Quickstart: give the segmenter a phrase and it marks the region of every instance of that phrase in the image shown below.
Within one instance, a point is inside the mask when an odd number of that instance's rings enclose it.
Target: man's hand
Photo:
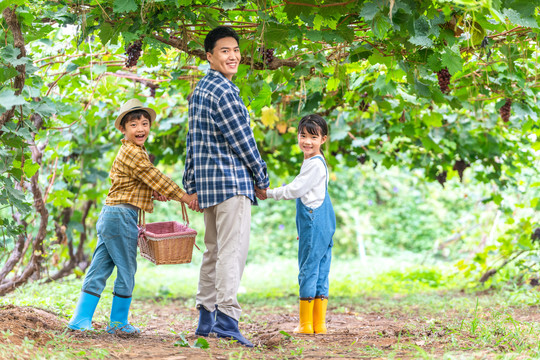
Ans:
[[[257,198],[260,200],[265,200],[267,199],[267,195],[266,190],[268,189],[261,189],[256,186],[255,185],[255,190]]]
[[[196,193],[192,194],[188,194],[186,193],[181,199],[182,201],[186,203],[191,210],[203,213],[203,210],[199,208],[198,198]]]
[[[153,190],[153,198],[156,200],[164,202],[171,200],[165,196],[158,193],[157,191]]]

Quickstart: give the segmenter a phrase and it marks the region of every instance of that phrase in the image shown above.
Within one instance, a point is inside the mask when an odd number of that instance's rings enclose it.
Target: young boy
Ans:
[[[137,224],[139,211],[153,212],[152,196],[155,191],[159,199],[170,199],[187,203],[191,209],[198,211],[197,194],[188,195],[176,184],[152,165],[144,145],[149,135],[151,123],[156,120],[156,112],[152,109],[144,107],[138,99],[130,99],[121,107],[120,114],[115,122],[115,127],[123,133],[122,145],[114,161],[110,172],[111,186],[97,223],[98,242],[89,268],[82,286],[82,291],[74,314],[68,326],[71,330],[92,330],[91,322],[101,294],[115,266],[117,267],[117,276],[114,286],[110,323],[106,330],[110,333],[139,334],[140,330],[128,323],[128,318],[137,264],[136,260],[138,232]]]

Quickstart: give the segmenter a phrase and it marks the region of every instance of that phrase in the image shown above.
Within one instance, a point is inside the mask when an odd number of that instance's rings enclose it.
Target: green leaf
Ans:
[[[408,41],[413,44],[418,46],[431,48],[432,46],[433,48],[433,42],[429,37],[425,36],[412,36],[414,37],[410,37]]]
[[[203,338],[198,338],[193,345],[194,348],[208,349],[210,347],[209,344],[207,340]]]
[[[375,15],[378,13],[380,9],[378,5],[377,5],[372,2],[366,2],[362,8],[360,12],[360,17],[364,18],[365,21],[368,22],[374,19]]]
[[[30,178],[39,170],[40,166],[39,164],[30,162],[31,161],[25,161],[25,163],[23,169],[24,172],[27,178]]]
[[[329,91],[333,91],[337,90],[340,83],[340,79],[333,77],[329,79],[327,83],[327,90]]]
[[[115,0],[113,6],[113,11],[116,13],[123,13],[135,11],[139,8],[135,0]]]
[[[345,139],[348,135],[351,129],[349,125],[344,121],[338,119],[335,123],[331,124],[331,130],[330,134],[332,141],[339,141]]]
[[[5,89],[4,91],[0,92],[0,103],[3,107],[7,109],[11,109],[14,106],[24,105],[28,103],[22,96],[19,96],[15,95],[15,91],[14,91],[10,89]]]
[[[372,24],[372,30],[375,35],[378,39],[383,39],[386,35],[388,31],[392,26],[390,19],[386,16],[380,13],[378,13],[374,18]]]
[[[184,335],[182,334],[180,334],[180,339],[175,342],[174,345],[174,346],[185,347],[191,347],[189,343],[186,339]]]
[[[282,330],[281,329],[280,334],[282,334],[285,338],[286,339],[290,339],[293,337],[290,334]]]
[[[274,46],[274,44],[278,45],[282,44],[284,39],[288,38],[288,34],[289,28],[286,26],[279,24],[271,23],[267,23],[266,29],[264,33],[265,43]]]
[[[0,83],[6,82],[7,81],[17,76],[19,73],[15,68],[11,67],[3,67],[1,68],[0,69]]]
[[[252,101],[250,105],[253,111],[257,113],[265,106],[267,106],[271,104],[271,99],[272,93],[271,89],[269,85],[265,83],[262,87],[261,89],[257,94],[256,98]]]
[[[13,47],[14,46],[10,44],[3,48],[0,52],[0,59],[10,64],[15,67],[21,65],[25,64],[28,62],[29,58],[25,57],[20,58],[16,58],[20,55],[20,49]]]
[[[314,30],[319,31],[321,28],[324,22],[324,18],[318,14],[317,14],[314,19],[313,24],[314,22],[314,27],[313,25]]]
[[[507,17],[511,23],[525,27],[534,28],[539,28],[537,20],[534,16],[534,12],[527,14],[520,13],[515,10],[511,9],[505,9],[503,12]]]
[[[104,21],[101,25],[98,35],[100,39],[102,44],[105,45],[112,39],[115,32],[115,30],[113,26],[109,23],[105,22]]]
[[[72,62],[73,63],[69,63],[66,67],[66,72],[72,72],[79,68],[79,65],[76,64]]]
[[[421,96],[426,98],[430,98],[431,96],[431,92],[428,86],[424,84],[417,79],[415,79],[415,87],[417,94]]]
[[[453,75],[462,69],[463,65],[463,60],[460,55],[455,53],[449,49],[445,49],[447,50],[441,55],[441,62],[443,66],[447,67],[449,72]]]
[[[431,127],[441,127],[442,125],[443,115],[439,113],[435,112],[428,112],[422,119],[426,126]]]
[[[107,65],[93,65],[92,68],[92,72],[94,75],[98,75],[102,74],[107,71]]]

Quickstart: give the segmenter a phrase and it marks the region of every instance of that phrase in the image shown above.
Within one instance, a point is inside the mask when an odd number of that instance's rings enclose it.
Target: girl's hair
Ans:
[[[151,118],[148,112],[144,110],[134,110],[125,115],[122,119],[119,125],[125,129],[125,124],[129,121],[133,120],[137,120],[143,117],[147,119],[151,122]]]
[[[298,127],[298,134],[302,133],[304,130],[308,133],[314,135],[319,135],[322,137],[328,135],[328,126],[324,118],[317,114],[313,114],[303,117],[300,121]],[[325,157],[322,148],[320,151],[324,159]]]

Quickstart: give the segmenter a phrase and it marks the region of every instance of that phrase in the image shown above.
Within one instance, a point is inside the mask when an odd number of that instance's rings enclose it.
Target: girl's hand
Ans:
[[[268,189],[261,189],[256,186],[255,185],[255,190],[257,198],[260,200],[265,200],[267,199],[267,195],[266,190]]]
[[[165,196],[160,194],[156,191],[154,189],[153,194],[153,198],[159,201],[165,202],[171,200]]]

